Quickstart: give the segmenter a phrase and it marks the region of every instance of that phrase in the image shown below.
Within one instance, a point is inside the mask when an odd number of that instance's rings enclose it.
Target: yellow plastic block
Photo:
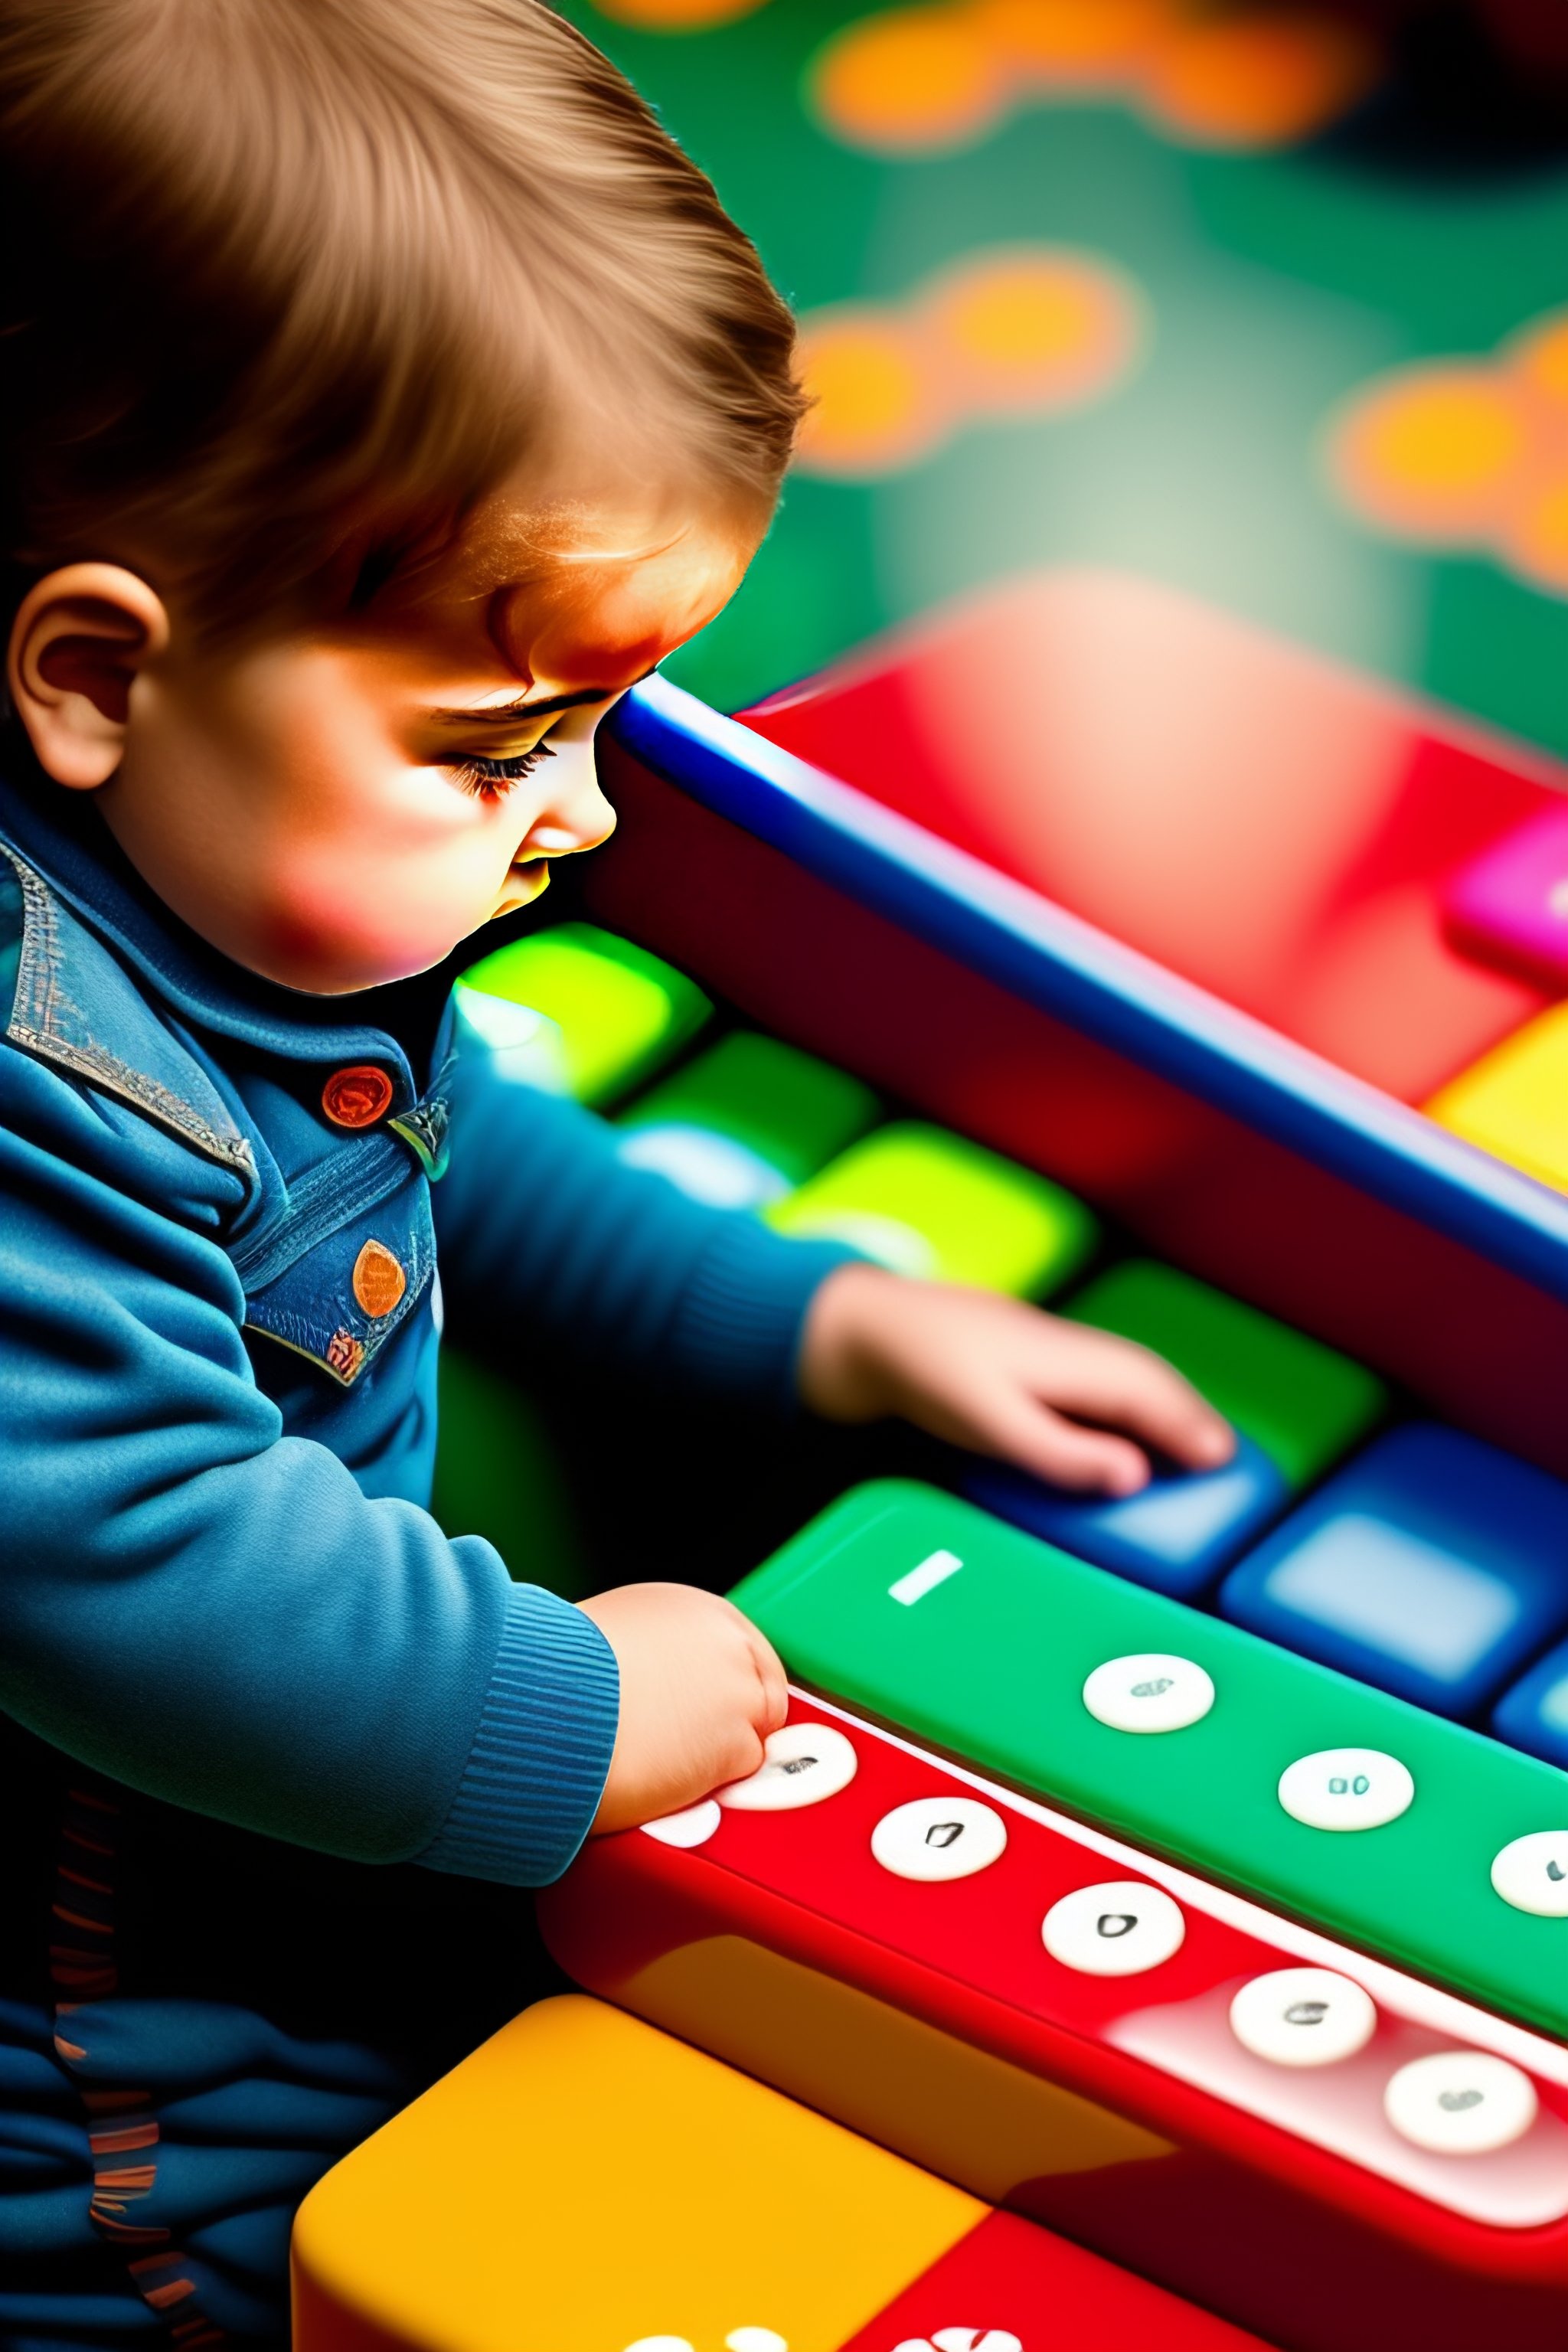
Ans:
[[[621,2352],[666,2337],[717,2352],[739,2333],[770,2331],[794,2352],[834,2352],[986,2216],[985,2205],[672,2038],[602,2003],[574,1994],[531,2007],[329,2173],[306,2200],[294,2225],[295,2352],[374,2352],[385,2346],[438,2352]]]
[[[1568,1191],[1568,1003],[1538,1015],[1446,1086],[1426,1107],[1430,1117],[1464,1138],[1549,1185]]]

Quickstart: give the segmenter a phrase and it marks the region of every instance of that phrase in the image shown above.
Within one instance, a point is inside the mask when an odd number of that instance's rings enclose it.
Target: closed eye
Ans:
[[[526,751],[497,759],[471,753],[460,761],[443,763],[462,788],[482,801],[502,798],[510,787],[531,772],[542,760],[554,756],[552,746],[542,740]]]

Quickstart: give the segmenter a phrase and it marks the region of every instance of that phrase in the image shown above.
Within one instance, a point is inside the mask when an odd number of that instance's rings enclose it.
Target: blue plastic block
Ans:
[[[1500,1738],[1568,1770],[1568,1642],[1562,1642],[1550,1651],[1500,1702],[1491,1717],[1491,1727]]]
[[[1484,1706],[1543,1643],[1568,1623],[1568,1486],[1463,1433],[1424,1423],[1398,1429],[1371,1445],[1280,1526],[1226,1579],[1218,1601],[1224,1614],[1271,1639],[1441,1714],[1462,1717]]]
[[[1040,1482],[1016,1469],[991,1463],[978,1464],[963,1483],[969,1497],[997,1516],[1100,1567],[1178,1598],[1190,1599],[1203,1591],[1285,1507],[1291,1492],[1280,1470],[1255,1442],[1238,1434],[1237,1452],[1223,1468],[1211,1472],[1162,1471],[1139,1493],[1123,1498],[1089,1497]]]

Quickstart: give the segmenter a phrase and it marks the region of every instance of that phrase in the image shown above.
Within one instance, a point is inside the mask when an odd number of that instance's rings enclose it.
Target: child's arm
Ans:
[[[325,1446],[282,1433],[279,1409],[256,1387],[241,1332],[245,1297],[216,1237],[237,1205],[242,1181],[109,1096],[0,1045],[0,1489],[5,1511],[0,1594],[0,1709],[72,1758],[168,1801],[290,1842],[366,1862],[408,1861],[513,1884],[542,1884],[564,1867],[599,1809],[682,1802],[754,1766],[777,1713],[776,1664],[736,1633],[736,1613],[701,1595],[679,1617],[683,1716],[658,1720],[668,1644],[637,1623],[631,1596],[614,1596],[591,1615],[510,1578],[498,1553],[476,1537],[449,1541],[427,1513],[403,1500],[370,1500]]]

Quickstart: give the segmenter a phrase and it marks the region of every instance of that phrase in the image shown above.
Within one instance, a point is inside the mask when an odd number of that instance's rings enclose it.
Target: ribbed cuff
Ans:
[[[841,1243],[784,1237],[742,1213],[728,1217],[700,1259],[685,1289],[672,1339],[672,1361],[680,1371],[729,1393],[754,1396],[786,1409],[797,1403],[797,1360],[806,1309],[824,1278],[840,1265],[858,1261],[861,1253]]]
[[[587,1834],[608,1772],[619,1717],[618,1671],[614,1653],[596,1625],[581,1611],[538,1587],[513,1585],[480,1723],[453,1803],[438,1835],[416,1861],[434,1870],[527,1887],[546,1885],[564,1872]]]

